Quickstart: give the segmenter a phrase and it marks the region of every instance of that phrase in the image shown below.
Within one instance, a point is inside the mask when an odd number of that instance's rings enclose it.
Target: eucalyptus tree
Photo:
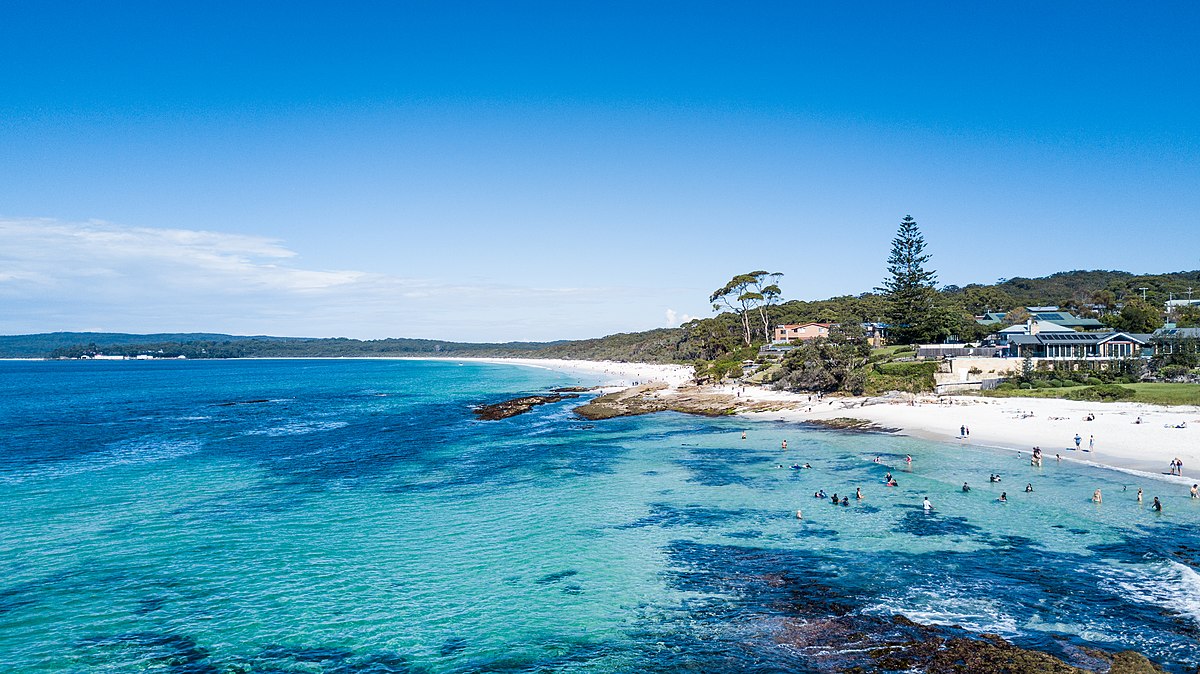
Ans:
[[[763,271],[755,271],[736,275],[722,287],[711,294],[709,300],[713,307],[714,311],[729,310],[737,316],[741,323],[745,345],[750,346],[753,342],[751,313],[757,313],[762,322],[764,339],[770,340],[770,325],[769,308],[777,304],[781,296],[781,292],[776,282],[782,274]]]

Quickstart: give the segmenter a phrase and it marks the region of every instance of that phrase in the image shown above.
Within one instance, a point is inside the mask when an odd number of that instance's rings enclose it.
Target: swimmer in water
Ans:
[[[1102,496],[1101,489],[1097,488],[1093,494],[1092,501],[1095,503],[1102,503]]]
[[[860,500],[864,498],[861,492],[861,488],[856,488],[856,500]]]
[[[1152,505],[1152,509],[1157,512],[1162,512],[1162,505],[1158,497],[1154,497]]]
[[[923,502],[923,507],[926,512],[929,512],[933,510],[933,506],[926,495]]]
[[[912,459],[911,455],[906,455],[905,461],[907,464],[911,464],[913,459]]]
[[[1143,491],[1140,487],[1137,492],[1137,501],[1140,505],[1143,501]]]
[[[798,509],[796,512],[796,517],[798,520],[803,519],[802,514],[802,510]]]
[[[842,506],[849,506],[849,499],[847,496],[843,496],[841,503]]]
[[[787,449],[787,441],[786,439],[782,441],[781,449],[785,450]]]
[[[746,431],[742,431],[741,435],[741,439],[743,440],[747,439],[747,436]]]
[[[1031,483],[1027,483],[1025,490],[1026,493],[1031,493],[1034,491]]]
[[[998,500],[999,502],[1006,503],[1007,499],[1006,492],[1002,492]]]
[[[968,484],[965,481],[962,487],[962,492],[964,493],[968,493],[972,490],[971,489]]]

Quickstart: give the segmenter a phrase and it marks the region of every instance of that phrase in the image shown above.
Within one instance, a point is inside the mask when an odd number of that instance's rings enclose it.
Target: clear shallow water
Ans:
[[[557,404],[502,422],[474,422],[469,406],[581,382],[576,376],[514,366],[408,361],[231,361],[223,362],[0,362],[0,669],[6,671],[188,672],[303,671],[339,672],[821,670],[830,651],[799,646],[789,635],[830,615],[892,616],[1001,634],[1019,644],[1070,657],[1079,643],[1141,651],[1171,671],[1193,671],[1200,660],[1200,510],[1178,486],[1142,480],[1147,499],[1162,496],[1167,510],[1160,516],[1135,503],[1136,477],[1050,461],[1040,470],[1009,453],[894,437],[830,433],[778,423],[665,415],[587,423]],[[867,497],[843,509],[812,498],[817,489],[851,495],[857,486]],[[901,486],[887,489],[880,480],[891,469]],[[924,494],[938,507],[932,516],[920,511]],[[1104,505],[1087,502],[1096,487],[1104,488]],[[796,462],[813,464],[813,470],[778,469]],[[988,485],[990,472],[1003,472],[1004,483]]]

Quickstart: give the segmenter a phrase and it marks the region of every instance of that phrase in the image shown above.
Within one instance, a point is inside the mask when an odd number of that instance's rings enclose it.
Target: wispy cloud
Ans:
[[[118,331],[192,330],[305,335],[388,336],[432,336],[465,341],[500,339],[550,339],[573,333],[592,335],[615,317],[621,302],[639,293],[631,288],[534,287],[493,284],[468,284],[342,269],[314,269],[304,266],[302,256],[277,239],[224,232],[124,226],[101,221],[67,222],[50,219],[0,219],[0,333],[79,329],[86,326]]]

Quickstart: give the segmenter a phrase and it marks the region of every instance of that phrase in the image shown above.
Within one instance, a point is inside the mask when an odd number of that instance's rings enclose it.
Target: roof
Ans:
[[[806,323],[777,325],[776,328],[793,329],[811,326],[817,326],[829,328],[837,324],[830,323],[808,322]]]
[[[1019,334],[1009,338],[1009,343],[1018,345],[1029,344],[1054,344],[1093,345],[1107,342],[1122,338],[1141,344],[1145,344],[1149,341],[1150,335],[1119,332],[1098,332],[1084,333],[1071,331],[1064,333],[1054,332],[1049,334],[1041,333],[1034,335]]]
[[[1151,336],[1158,339],[1172,339],[1176,338],[1185,339],[1200,339],[1200,328],[1196,327],[1190,328],[1185,328],[1171,327],[1169,328],[1161,328],[1155,331]]]
[[[1052,322],[1038,319],[1037,324],[1040,332],[1074,332],[1074,330]],[[1002,334],[1028,334],[1029,325],[1025,323],[1020,323],[998,331]]]

